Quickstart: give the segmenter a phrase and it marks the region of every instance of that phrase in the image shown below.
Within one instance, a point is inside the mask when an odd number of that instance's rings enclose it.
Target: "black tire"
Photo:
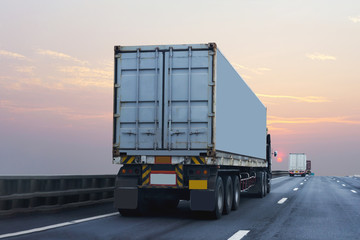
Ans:
[[[218,176],[216,181],[215,190],[215,206],[214,210],[210,212],[211,217],[215,219],[217,219],[221,218],[224,206],[224,188],[222,178],[219,176]]]
[[[265,172],[263,173],[264,177],[263,180],[264,178],[264,184],[263,182],[264,188],[264,198],[267,194],[268,180],[267,173]]]
[[[233,198],[233,192],[234,192],[232,179],[231,178],[230,176],[226,176],[225,178],[224,191],[225,189],[224,193],[225,197],[224,198],[224,206],[223,213],[226,215],[230,213],[232,208]]]
[[[306,175],[307,174],[303,174],[302,177],[305,177]]]
[[[177,208],[178,204],[179,204],[179,200],[177,199],[175,200],[166,200],[164,204],[164,207],[169,209],[173,209]]]
[[[267,181],[267,193],[269,194],[271,191],[271,179],[268,178]]]
[[[233,179],[233,186],[234,192],[233,190],[233,195],[232,210],[237,210],[239,208],[240,202],[240,181],[238,176],[235,176]]]
[[[265,195],[264,173],[262,172],[258,172],[257,183],[256,182],[257,186],[258,191],[257,194],[256,194],[258,198],[263,198]]]
[[[118,210],[121,215],[122,216],[126,217],[137,216],[141,215],[139,210],[137,209],[118,209]]]

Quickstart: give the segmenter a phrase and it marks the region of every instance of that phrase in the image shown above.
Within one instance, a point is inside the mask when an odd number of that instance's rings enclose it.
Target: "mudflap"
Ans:
[[[138,192],[139,192],[137,187],[116,187],[114,191],[114,207],[118,209],[137,209],[138,205]]]
[[[115,184],[114,195],[114,207],[117,209],[137,209],[138,205],[139,194],[138,183],[138,177],[127,177],[117,176]]]
[[[214,210],[215,206],[215,191],[213,190],[191,190],[190,193],[190,206],[191,210],[196,211],[210,211]]]

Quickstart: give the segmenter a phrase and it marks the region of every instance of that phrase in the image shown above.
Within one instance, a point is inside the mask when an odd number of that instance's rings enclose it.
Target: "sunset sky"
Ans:
[[[288,169],[288,152],[304,152],[312,162],[315,175],[360,175],[360,1],[310,0],[290,0],[178,1],[64,1],[27,1],[1,0],[0,7],[0,174],[93,174],[116,173],[120,167],[111,163],[112,137],[113,51],[114,45],[148,45],[216,42],[219,48],[268,109],[268,127],[273,139],[273,148],[279,152],[278,158],[274,160],[273,169]]]

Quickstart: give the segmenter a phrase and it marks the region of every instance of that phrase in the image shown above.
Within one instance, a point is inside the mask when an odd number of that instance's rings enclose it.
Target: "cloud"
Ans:
[[[329,55],[327,55],[319,53],[315,52],[317,53],[310,54],[306,54],[306,56],[312,60],[319,60],[323,61],[326,60],[336,60],[336,57]]]
[[[349,16],[348,19],[354,23],[356,23],[360,22],[360,16],[354,17]]]
[[[86,67],[74,66],[61,66],[63,67],[58,67],[58,71],[65,73],[68,76],[64,78],[64,82],[68,84],[75,85],[83,87],[93,86],[100,87],[105,87],[105,88],[114,86],[113,85],[113,74],[112,70],[95,69]]]
[[[347,117],[333,117],[313,118],[287,118],[272,116],[268,116],[268,124],[306,124],[327,123],[334,123],[349,124],[360,125],[360,120],[352,120]]]
[[[295,96],[279,95],[258,94],[257,94],[256,95],[260,97],[270,98],[274,98],[289,99],[295,100],[299,102],[317,103],[326,102],[331,102],[331,101],[324,97],[317,96],[313,96],[299,97]]]
[[[232,63],[232,65],[235,69],[248,71],[256,74],[261,75],[265,72],[267,71],[271,71],[271,69],[269,68],[264,67],[252,68],[242,65],[236,63]]]
[[[25,60],[26,58],[26,57],[20,54],[16,53],[3,50],[0,50],[0,55],[7,57],[18,59]]]
[[[74,120],[97,119],[111,119],[112,115],[112,113],[101,113],[97,114],[89,113],[82,113],[74,109],[73,109],[66,107],[42,107],[24,106],[20,106],[11,101],[5,100],[0,100],[0,109],[6,109],[11,112],[14,113],[35,113],[37,112],[53,114],[62,116],[69,120]]]
[[[18,66],[17,68],[16,66],[16,71],[22,73],[29,73],[29,74],[33,73],[33,72],[35,68],[34,66]]]
[[[50,50],[48,50],[38,49],[37,52],[38,54],[48,56],[55,58],[64,60],[71,61],[84,65],[89,63],[87,61],[83,61],[69,55],[63,53]]]

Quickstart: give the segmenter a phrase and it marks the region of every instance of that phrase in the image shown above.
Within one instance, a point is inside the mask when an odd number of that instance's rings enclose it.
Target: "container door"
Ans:
[[[120,147],[120,149],[158,149],[162,148],[162,102],[163,54],[157,50],[149,52],[141,52],[139,49],[135,52],[120,53],[116,57],[116,69],[117,69],[115,82],[114,123],[114,144]]]
[[[194,50],[190,49],[179,51],[173,51],[170,47],[170,51],[165,53],[164,111],[164,148],[171,150],[185,149],[189,150],[202,149],[206,149],[211,146],[212,128],[212,119],[211,115],[212,111],[213,87],[212,72],[213,56],[212,52],[202,50]]]

